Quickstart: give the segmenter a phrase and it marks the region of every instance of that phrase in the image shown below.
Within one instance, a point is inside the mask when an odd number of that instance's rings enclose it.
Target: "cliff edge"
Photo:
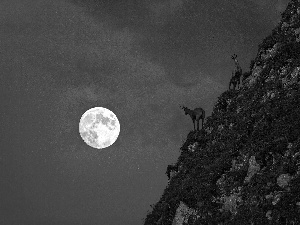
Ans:
[[[282,14],[281,22],[272,30],[272,34],[265,38],[258,48],[257,56],[250,64],[250,70],[243,74],[242,85],[238,90],[229,90],[220,95],[211,115],[207,119],[201,132],[190,132],[185,142],[181,148],[181,154],[174,166],[172,171],[168,171],[170,177],[169,183],[159,201],[154,205],[144,220],[144,225],[195,225],[214,224],[218,225],[237,224],[300,224],[300,57],[300,0],[291,0],[286,9]]]

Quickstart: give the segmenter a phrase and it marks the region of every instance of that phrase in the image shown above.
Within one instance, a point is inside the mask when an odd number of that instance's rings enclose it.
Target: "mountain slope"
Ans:
[[[179,172],[171,172],[169,184],[158,202],[152,206],[152,212],[148,212],[144,224],[149,225],[220,224],[300,224],[300,84],[300,0],[291,0],[282,16],[281,21],[268,37],[260,44],[257,56],[250,64],[250,71],[243,74],[243,86],[238,90],[228,90],[221,95],[214,107],[212,115],[207,119],[203,129],[199,132],[189,132],[186,141],[181,148],[181,154],[174,167]]]

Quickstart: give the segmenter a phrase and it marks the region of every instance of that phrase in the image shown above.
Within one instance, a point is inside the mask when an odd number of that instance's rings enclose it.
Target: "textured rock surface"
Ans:
[[[201,216],[197,216],[197,211],[191,208],[190,208],[184,204],[184,203],[180,201],[180,204],[176,210],[176,213],[174,218],[173,221],[172,225],[183,225],[184,223],[188,223],[190,216],[195,215],[196,218]]]

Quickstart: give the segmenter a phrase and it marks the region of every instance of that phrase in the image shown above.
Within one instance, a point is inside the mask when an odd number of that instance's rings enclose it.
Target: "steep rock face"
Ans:
[[[250,71],[245,73],[243,79],[243,86],[238,90],[228,90],[221,95],[213,110],[212,116],[208,117],[203,129],[198,133],[191,132],[181,148],[181,154],[176,163],[180,169],[171,177],[168,185],[159,201],[148,214],[145,220],[145,225],[161,224],[165,225],[204,224],[300,224],[300,58],[300,0],[292,0],[283,14],[281,21],[270,36],[266,37],[260,45],[257,57],[250,63]]]

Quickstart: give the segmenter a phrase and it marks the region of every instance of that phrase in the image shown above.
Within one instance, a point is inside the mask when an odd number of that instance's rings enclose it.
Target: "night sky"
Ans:
[[[180,148],[189,131],[193,129],[192,121],[179,107],[179,103],[191,108],[202,107],[209,117],[218,96],[227,89],[234,65],[231,55],[237,53],[243,72],[248,71],[250,62],[256,55],[258,46],[280,20],[280,15],[289,1],[271,0],[138,0],[77,1],[59,0],[1,0],[0,5],[0,72],[2,96],[0,163],[0,224],[7,225],[141,225],[151,205],[159,200],[167,183],[166,166],[175,163],[180,153]],[[100,150],[92,148],[85,144],[79,135],[79,119],[85,111],[96,106],[108,108],[116,114],[121,124],[121,130],[118,140],[110,147]]]

